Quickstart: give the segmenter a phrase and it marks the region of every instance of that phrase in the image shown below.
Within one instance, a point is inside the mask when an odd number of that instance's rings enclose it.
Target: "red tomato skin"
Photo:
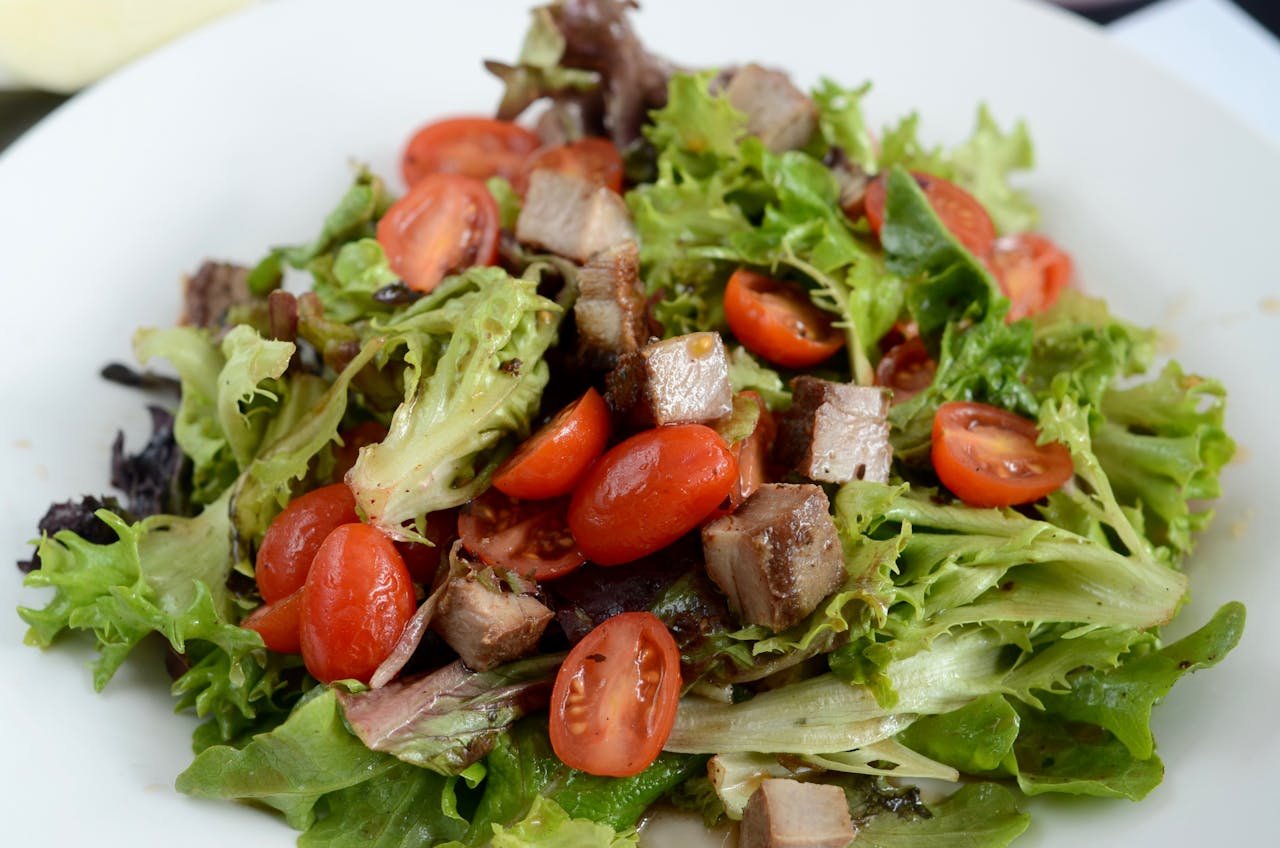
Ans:
[[[990,251],[996,235],[995,227],[989,215],[979,201],[966,191],[948,180],[922,172],[912,172],[940,220],[960,243],[977,258],[985,258]],[[873,232],[879,235],[883,224],[886,195],[884,176],[880,175],[868,185],[865,201],[865,214]]]
[[[567,503],[565,498],[531,501],[524,501],[509,497],[496,488],[492,488],[462,508],[458,515],[457,529],[464,546],[487,565],[508,570],[539,581],[547,581],[566,575],[581,566],[586,560],[568,529],[565,514]]]
[[[657,758],[674,725],[682,686],[679,648],[661,620],[649,612],[627,612],[607,619],[590,632],[571,650],[557,674],[550,705],[549,737],[555,754],[568,766],[598,776],[625,777],[640,773]]]
[[[582,397],[561,411],[546,425],[524,442],[494,473],[492,485],[511,497],[536,500],[558,497],[569,493],[591,464],[604,451],[612,428],[610,410],[601,395],[592,387]]]
[[[573,493],[568,512],[568,525],[585,557],[601,566],[628,562],[665,547],[694,528],[726,499],[739,476],[736,459],[715,430],[699,424],[668,425],[639,433],[610,449],[590,468]]]
[[[315,554],[329,533],[341,525],[358,521],[354,496],[344,483],[336,483],[309,492],[292,500],[270,524],[258,549],[255,566],[255,575],[259,591],[266,603],[271,604],[290,595],[303,585]]]
[[[406,146],[402,161],[402,172],[406,185],[412,187],[430,173],[456,174],[483,181],[497,175],[510,180],[519,175],[526,157],[537,149],[541,142],[535,133],[516,124],[484,117],[455,117],[434,122],[419,129]]]
[[[823,362],[844,346],[844,336],[833,328],[831,316],[810,302],[805,295],[786,283],[740,267],[731,277],[726,287],[724,301],[726,320],[731,331],[747,349],[775,364],[791,368],[807,368]]]
[[[1041,313],[1049,309],[1056,303],[1064,289],[1071,286],[1074,275],[1074,263],[1069,255],[1044,235],[1034,233],[1022,233],[1000,238],[994,242],[988,263],[1011,305],[1005,319],[1010,322]]]
[[[892,403],[896,405],[913,397],[932,383],[936,372],[937,364],[928,354],[923,342],[917,335],[893,346],[884,353],[876,368],[876,384],[890,388],[892,392]]]
[[[390,266],[410,288],[422,292],[430,292],[447,276],[473,266],[488,266],[496,263],[500,228],[500,217],[496,202],[483,183],[465,176],[438,173],[425,175],[406,195],[395,202],[377,224],[377,240],[384,249]]]
[[[524,162],[519,172],[512,180],[512,188],[523,197],[527,189],[530,175],[536,170],[551,170],[578,177],[621,193],[623,185],[623,160],[617,148],[610,140],[597,137],[588,137],[572,143],[541,148],[530,155]]]
[[[968,402],[949,402],[941,405],[935,416],[932,433],[931,458],[934,469],[944,486],[967,505],[984,508],[1004,507],[1033,502],[1060,488],[1074,475],[1070,451],[1060,443],[1035,444],[1040,434],[1034,422],[1002,409],[985,404]]]
[[[303,591],[301,587],[285,598],[272,604],[265,604],[254,611],[241,622],[241,626],[258,632],[267,648],[275,652],[285,654],[299,654],[301,650],[300,635]]]
[[[304,587],[300,647],[308,672],[323,684],[342,679],[355,679],[366,683],[383,660],[390,654],[417,608],[411,578],[398,552],[386,536],[368,524],[345,524],[328,535],[317,554]]]

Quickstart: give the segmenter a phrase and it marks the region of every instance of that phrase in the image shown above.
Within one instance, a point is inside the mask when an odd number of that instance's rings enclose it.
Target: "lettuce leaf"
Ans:
[[[1003,787],[992,783],[978,783],[964,786],[946,799],[928,807],[930,818],[914,818],[885,814],[876,815],[860,830],[857,841],[871,848],[931,848],[942,845],[970,848],[1003,848],[1024,832],[1029,825],[1030,817],[1019,809],[1013,794]]]
[[[527,435],[550,372],[542,356],[556,336],[563,307],[537,294],[536,280],[514,278],[498,268],[478,268],[452,279],[399,315],[373,328],[387,339],[387,350],[402,350],[406,362],[404,402],[393,416],[385,441],[365,448],[346,478],[367,521],[395,538],[414,539],[418,534],[405,523],[419,521],[427,513],[464,504],[488,485],[489,476],[517,438]]]
[[[534,801],[526,817],[510,827],[494,824],[490,845],[494,848],[582,848],[633,848],[638,845],[638,836],[632,828],[619,833],[607,825],[588,819],[570,817],[568,813],[552,800],[539,796]]]
[[[822,78],[810,94],[819,112],[819,134],[826,147],[839,147],[850,160],[870,174],[877,170],[875,146],[861,110],[861,101],[871,89],[869,81],[854,89],[844,88],[829,78]]]

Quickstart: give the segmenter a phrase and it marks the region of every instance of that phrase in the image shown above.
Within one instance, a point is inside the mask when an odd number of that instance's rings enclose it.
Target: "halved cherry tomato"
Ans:
[[[940,220],[957,240],[976,257],[985,257],[990,250],[996,234],[993,222],[981,203],[966,191],[948,180],[921,172],[911,173],[923,191]],[[867,189],[865,203],[866,217],[873,231],[878,235],[883,224],[886,197],[885,178],[882,174],[871,182]]]
[[[726,319],[730,329],[746,348],[776,364],[793,368],[802,368],[815,365],[830,357],[845,344],[844,335],[832,326],[832,316],[812,303],[804,294],[786,283],[740,267],[730,278],[724,294],[724,304]]]
[[[366,682],[394,648],[417,606],[410,575],[390,539],[369,524],[345,524],[329,534],[317,553],[303,591],[300,637],[301,650],[308,673],[323,683],[350,678]]]
[[[876,385],[892,388],[892,402],[896,404],[904,402],[932,384],[938,365],[929,355],[921,339],[916,335],[892,347],[883,355],[876,367]]]
[[[568,509],[568,525],[585,556],[601,566],[628,562],[665,547],[694,528],[725,500],[738,478],[737,461],[721,437],[711,428],[698,424],[669,425],[639,433],[610,449],[591,467],[575,489]]]
[[[738,476],[728,496],[730,508],[737,508],[769,479],[768,460],[776,434],[776,423],[758,392],[748,390],[741,393],[759,405],[759,416],[755,428],[747,438],[734,442],[729,446],[738,466]]]
[[[510,498],[497,489],[491,489],[463,508],[458,517],[458,533],[465,547],[488,565],[509,570],[536,580],[548,580],[565,575],[582,565],[586,558],[579,549],[566,523],[566,499],[523,501]]]
[[[338,481],[342,481],[349,470],[354,466],[361,448],[366,445],[381,443],[389,433],[386,426],[376,421],[366,421],[340,433],[343,443],[334,448],[334,465],[333,478]]]
[[[512,187],[522,196],[527,189],[529,177],[534,170],[551,170],[578,177],[620,193],[623,185],[623,162],[617,147],[606,138],[588,137],[569,144],[545,147],[530,155],[523,164],[519,172],[512,180]]]
[[[522,444],[494,473],[492,484],[507,495],[525,499],[545,499],[568,494],[590,465],[604,451],[611,429],[610,412],[604,400],[594,388],[589,388],[581,398],[566,407]]]
[[[267,648],[278,653],[297,654],[301,652],[300,636],[303,596],[302,587],[276,603],[265,604],[254,611],[241,622],[241,626],[259,632]]]
[[[409,288],[428,293],[446,276],[473,266],[492,265],[496,262],[500,219],[496,202],[483,183],[469,177],[450,174],[429,174],[421,179],[411,191],[392,205],[377,225],[377,239],[386,252],[389,264]]]
[[[260,594],[269,605],[290,595],[303,585],[315,555],[327,536],[340,525],[358,521],[354,496],[344,483],[336,483],[309,492],[292,500],[270,524],[258,549],[255,565],[255,575]]]
[[[1037,314],[1051,308],[1056,302],[1064,289],[1070,285],[1074,272],[1073,263],[1069,255],[1042,234],[1022,233],[999,238],[995,241],[990,256],[990,265],[1004,293],[1012,301],[1006,320],[1012,321]]]
[[[408,143],[402,160],[402,171],[406,184],[412,187],[428,174],[440,173],[461,175],[483,181],[496,175],[512,180],[520,171],[525,158],[539,147],[540,139],[535,133],[514,123],[479,117],[463,117],[437,121],[418,130]]]
[[[973,402],[948,402],[939,407],[933,423],[931,457],[934,469],[944,486],[968,505],[980,507],[1000,507],[1032,502],[1058,489],[1073,476],[1073,463],[1068,449],[1060,443],[1037,444],[1039,433],[1034,422],[997,407]]]
[[[609,618],[586,635],[568,654],[557,675],[551,696],[549,734],[554,753],[568,766],[594,775],[624,777],[640,773],[658,757],[674,726],[682,683],[679,648],[661,620],[649,612],[628,612]]]

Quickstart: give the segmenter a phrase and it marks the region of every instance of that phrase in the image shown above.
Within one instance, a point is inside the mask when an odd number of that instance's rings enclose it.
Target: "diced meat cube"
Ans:
[[[522,656],[532,651],[553,615],[552,611],[531,596],[493,591],[474,579],[458,578],[451,582],[441,598],[431,625],[459,655],[468,667],[477,671],[483,671]]]
[[[745,809],[739,837],[739,848],[847,848],[857,835],[851,819],[844,791],[836,786],[782,779],[766,779],[752,795]]]
[[[780,631],[800,621],[844,581],[845,571],[841,546],[825,492],[816,484],[767,484],[760,487],[737,511],[709,523],[701,530],[707,573],[726,595],[731,608],[743,621]]]
[[[584,366],[604,371],[613,368],[623,355],[636,352],[644,345],[648,337],[644,293],[639,278],[638,250],[635,241],[625,241],[594,256],[584,265],[578,277],[579,295],[573,308],[578,335],[578,357]]]
[[[809,479],[822,482],[841,483],[856,479],[887,483],[892,457],[887,418],[890,398],[883,388],[832,382],[802,375],[792,380],[793,406],[780,420],[776,445],[779,460]]]
[[[747,64],[734,74],[725,91],[728,100],[737,109],[746,114],[748,131],[758,136],[771,151],[779,152],[804,147],[817,127],[818,111],[813,101],[794,85],[785,73],[767,69],[755,64]]]
[[[525,201],[516,223],[516,236],[519,241],[566,257],[584,263],[594,254],[627,240],[635,240],[635,233],[626,204],[618,193],[578,177],[549,170],[538,170],[531,175]]]
[[[249,269],[238,265],[211,261],[205,261],[194,275],[183,279],[183,310],[180,323],[200,327],[215,329],[220,328],[228,311],[234,306],[251,302],[254,298],[247,285]]]
[[[676,423],[703,423],[724,417],[732,411],[732,391],[729,378],[727,353],[718,332],[698,332],[651,343],[636,352],[622,357],[618,365],[606,378],[609,402],[614,409],[628,413],[637,423],[657,426]]]

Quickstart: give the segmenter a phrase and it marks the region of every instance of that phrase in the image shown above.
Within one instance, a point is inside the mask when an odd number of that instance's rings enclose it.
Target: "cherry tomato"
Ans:
[[[590,465],[605,449],[611,428],[610,412],[604,400],[594,388],[590,388],[582,397],[562,410],[549,422],[528,439],[498,468],[493,477],[493,486],[513,497],[527,499],[545,499],[568,494]]]
[[[726,499],[739,476],[733,453],[715,431],[698,423],[666,426],[642,432],[609,449],[588,471],[574,491],[568,510],[568,525],[585,556],[600,565],[613,565],[630,561],[663,548],[696,527]]]
[[[892,388],[892,402],[896,404],[906,401],[932,384],[938,365],[929,355],[921,339],[916,335],[892,347],[882,356],[876,368],[876,385]]]
[[[729,493],[730,508],[737,508],[769,479],[768,460],[776,434],[776,423],[760,395],[756,391],[747,390],[741,394],[749,397],[759,405],[760,414],[755,429],[747,438],[731,443],[730,448],[738,467],[738,475]]]
[[[729,328],[747,349],[772,362],[785,367],[802,368],[815,365],[827,359],[845,344],[844,335],[832,326],[832,316],[812,303],[802,292],[783,282],[740,267],[730,278],[724,294],[724,308]]]
[[[979,201],[966,191],[948,180],[921,172],[913,172],[912,175],[925,194],[937,216],[957,240],[976,257],[985,257],[990,250],[996,234],[993,222]],[[873,231],[878,235],[883,223],[886,198],[885,178],[882,174],[870,183],[866,192],[865,209],[867,219]]]
[[[482,181],[494,176],[501,176],[510,180],[518,174],[527,156],[538,148],[540,140],[536,133],[510,122],[478,117],[471,118],[463,117],[438,121],[420,128],[409,142],[403,156],[402,171],[406,185],[412,187],[429,174],[440,173],[461,175]]]
[[[361,448],[367,445],[381,443],[389,433],[386,426],[376,421],[366,421],[340,433],[343,444],[335,446],[334,453],[335,460],[333,478],[338,481],[343,480],[347,472],[354,466]]]
[[[659,618],[648,612],[628,612],[609,618],[588,633],[568,654],[556,677],[551,697],[549,735],[554,752],[566,765],[594,775],[624,777],[640,773],[657,758],[675,723],[681,685],[679,648]]]
[[[299,589],[278,602],[262,605],[242,621],[240,626],[259,632],[267,648],[278,653],[297,654],[301,652],[300,641],[303,589]]]
[[[989,263],[1004,293],[1012,303],[1006,318],[1011,321],[1038,314],[1052,307],[1057,301],[1062,291],[1070,285],[1074,272],[1071,257],[1043,235],[1031,232],[997,238],[991,251]]]
[[[527,189],[529,177],[534,170],[551,170],[578,177],[620,193],[623,185],[623,162],[617,147],[606,138],[588,137],[569,144],[542,148],[531,155],[524,161],[520,171],[512,181],[512,186],[522,196]]]
[[[293,593],[303,585],[315,554],[329,533],[341,525],[358,521],[354,497],[345,484],[336,483],[312,491],[296,498],[271,522],[258,549],[255,565],[255,575],[260,594],[269,605]]]
[[[979,403],[949,402],[939,407],[933,423],[931,457],[934,469],[944,486],[968,505],[980,507],[1000,507],[1032,502],[1058,489],[1073,476],[1073,464],[1068,449],[1060,443],[1036,444],[1039,433],[1035,423],[1005,410]]]
[[[488,565],[506,569],[536,580],[548,580],[565,575],[582,565],[585,560],[567,526],[565,512],[567,503],[565,499],[530,501],[515,500],[495,489],[491,489],[463,508],[458,517],[458,533],[465,547]]]
[[[494,264],[497,256],[500,217],[496,203],[484,184],[472,178],[450,174],[429,174],[421,179],[409,192],[390,207],[377,226],[377,239],[386,252],[390,266],[410,288],[428,293],[446,276],[473,266]]]
[[[411,577],[390,539],[370,525],[355,523],[341,526],[330,533],[318,551],[304,587],[300,634],[301,651],[308,672],[322,683],[351,678],[366,682],[391,652],[417,608]]]

